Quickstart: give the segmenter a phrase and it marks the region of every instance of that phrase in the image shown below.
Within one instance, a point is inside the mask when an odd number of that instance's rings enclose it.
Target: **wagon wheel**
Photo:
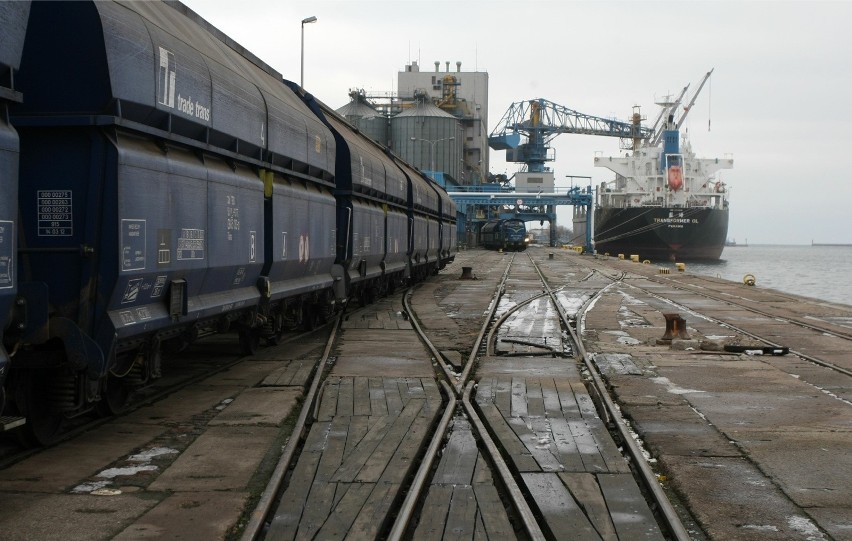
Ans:
[[[366,305],[370,305],[376,302],[379,297],[379,293],[377,287],[371,286],[366,288],[364,294],[364,298]]]
[[[275,314],[272,319],[271,331],[270,335],[265,336],[267,346],[274,346],[279,344],[284,332],[283,314]]]
[[[56,441],[60,435],[64,419],[63,415],[52,408],[50,392],[52,375],[50,371],[37,371],[33,370],[22,374],[20,383],[15,393],[16,403],[21,414],[26,417],[26,422],[17,432],[18,439],[26,446],[50,445]]]
[[[256,354],[259,348],[260,342],[260,332],[256,329],[248,327],[241,327],[239,330],[239,339],[241,351],[242,354],[248,356]]]
[[[315,305],[309,304],[304,306],[303,311],[302,325],[305,331],[313,331],[321,325],[321,316],[318,309]]]
[[[101,399],[97,404],[96,409],[100,415],[105,417],[120,414],[127,410],[132,389],[123,379],[110,374],[106,379],[101,394]]]

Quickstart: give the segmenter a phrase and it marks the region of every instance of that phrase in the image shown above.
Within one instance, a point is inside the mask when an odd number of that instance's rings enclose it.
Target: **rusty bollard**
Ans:
[[[690,339],[687,330],[686,320],[678,313],[664,313],[663,315],[666,321],[666,328],[665,333],[661,340],[670,342],[672,339],[677,338],[686,340]]]
[[[462,269],[462,274],[459,279],[462,280],[472,280],[475,278],[474,277],[472,273],[472,267],[467,267],[463,266]]]

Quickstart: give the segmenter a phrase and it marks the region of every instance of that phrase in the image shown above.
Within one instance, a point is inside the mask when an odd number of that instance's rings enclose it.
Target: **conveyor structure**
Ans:
[[[557,134],[568,133],[615,137],[632,140],[634,146],[640,141],[652,135],[652,130],[642,127],[637,123],[627,123],[580,113],[539,97],[531,100],[512,103],[489,138],[489,147],[495,150],[506,150],[508,162],[525,163],[527,172],[532,173],[546,172],[545,163],[554,159],[549,143]],[[587,221],[592,212],[593,191],[589,188],[573,188],[561,193],[548,193],[538,192],[522,193],[510,191],[478,192],[451,192],[450,196],[456,203],[460,211],[466,214],[466,224],[459,223],[459,231],[470,231],[472,224],[491,218],[515,217],[531,221],[548,221],[551,225],[551,246],[556,244],[556,205],[582,206]],[[493,211],[487,212],[484,218],[466,213],[473,205],[489,207],[514,208],[514,212],[509,213],[503,212],[497,217]],[[585,249],[591,252],[591,226],[587,222],[585,230]]]
[[[474,225],[492,218],[519,218],[525,221],[549,221],[552,225],[556,223],[555,207],[559,205],[585,206],[587,217],[594,200],[591,187],[573,187],[563,192],[544,193],[520,192],[502,190],[496,191],[492,189],[497,185],[489,185],[490,191],[452,191],[447,193],[456,204],[459,214],[458,231],[471,233],[474,229]],[[478,216],[474,210],[477,207],[496,207],[500,209],[514,208],[513,211],[490,212],[483,216]],[[591,240],[591,229],[587,227],[584,243],[587,252],[592,250]],[[551,245],[555,245],[556,241],[555,227],[551,227]],[[479,187],[465,187],[471,190]]]

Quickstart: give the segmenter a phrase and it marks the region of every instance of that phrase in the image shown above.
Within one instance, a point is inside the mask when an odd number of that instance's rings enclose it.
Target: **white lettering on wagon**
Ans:
[[[73,236],[73,215],[72,206],[73,192],[69,190],[38,190],[37,194],[38,214],[38,236]]]
[[[0,223],[0,289],[9,289],[13,287],[15,283],[13,275],[14,265],[14,252],[12,242],[14,238],[14,222],[3,220]]]
[[[197,101],[193,101],[191,95],[185,98],[178,93],[177,100],[177,110],[205,121],[210,121],[210,109],[201,104]]]
[[[181,230],[181,235],[177,240],[177,260],[203,260],[205,257],[205,230],[201,229],[187,229],[185,228]]]
[[[146,266],[146,220],[142,219],[121,219],[121,271],[133,271],[144,270]]]
[[[229,241],[233,240],[233,233],[240,230],[240,208],[237,206],[236,195],[226,195],[226,222],[227,238]]]

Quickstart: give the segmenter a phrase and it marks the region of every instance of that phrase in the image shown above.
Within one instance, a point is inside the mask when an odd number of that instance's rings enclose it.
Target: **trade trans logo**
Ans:
[[[174,53],[162,47],[159,47],[159,65],[157,83],[157,95],[158,103],[177,110],[190,116],[209,122],[211,115],[210,107],[194,100],[191,95],[185,97],[176,91],[177,75],[178,71]]]

